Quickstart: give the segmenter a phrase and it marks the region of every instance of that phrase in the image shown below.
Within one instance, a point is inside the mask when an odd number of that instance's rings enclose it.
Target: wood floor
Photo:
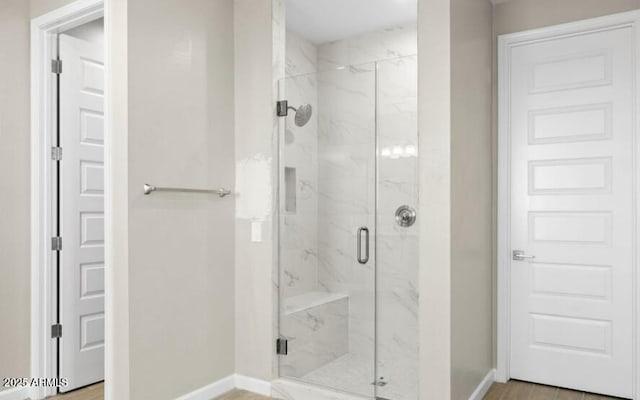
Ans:
[[[49,400],[104,400],[104,383],[98,383],[66,394],[62,394],[55,396],[47,398]]]
[[[511,381],[505,384],[495,382],[483,400],[621,400],[616,398],[569,390],[518,381]]]

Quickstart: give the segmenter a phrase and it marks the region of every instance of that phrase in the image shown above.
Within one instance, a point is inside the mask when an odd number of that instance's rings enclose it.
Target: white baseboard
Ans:
[[[266,381],[237,374],[235,376],[235,387],[238,389],[244,390],[265,396],[271,396],[271,383]]]
[[[230,375],[220,380],[200,388],[192,392],[186,394],[175,400],[210,400],[234,389],[235,387],[235,375]]]
[[[491,387],[495,380],[495,376],[496,370],[492,368],[489,372],[481,382],[474,392],[472,394],[468,400],[482,400]]]
[[[222,379],[179,397],[177,400],[210,400],[230,391],[234,389],[239,389],[266,396],[270,396],[271,392],[271,385],[269,382],[237,374],[233,374]],[[24,398],[6,398],[1,397],[2,392],[0,392],[0,400],[24,400]]]
[[[28,392],[28,388],[14,388],[6,390],[0,391],[0,400],[26,400],[29,396]]]

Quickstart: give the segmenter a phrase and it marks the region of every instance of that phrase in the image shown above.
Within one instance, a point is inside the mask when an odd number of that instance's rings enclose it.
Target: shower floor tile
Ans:
[[[311,383],[347,392],[364,396],[372,396],[374,389],[372,385],[373,376],[372,363],[372,359],[349,353],[303,376],[300,380]]]

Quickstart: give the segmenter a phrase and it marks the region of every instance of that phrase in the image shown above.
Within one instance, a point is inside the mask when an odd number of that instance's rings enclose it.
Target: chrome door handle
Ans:
[[[536,257],[533,255],[528,255],[522,250],[513,250],[512,255],[512,259],[518,261],[523,261],[527,259],[533,259]]]
[[[357,232],[357,259],[360,264],[366,264],[369,259],[369,229],[366,227],[360,227]],[[365,254],[363,258],[362,254],[362,233],[366,234],[365,235]]]

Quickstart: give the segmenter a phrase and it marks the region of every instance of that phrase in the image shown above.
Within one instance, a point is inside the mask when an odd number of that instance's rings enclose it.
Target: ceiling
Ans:
[[[417,0],[286,0],[286,17],[287,29],[293,31],[304,38],[316,44],[320,44],[390,27],[417,21]]]

